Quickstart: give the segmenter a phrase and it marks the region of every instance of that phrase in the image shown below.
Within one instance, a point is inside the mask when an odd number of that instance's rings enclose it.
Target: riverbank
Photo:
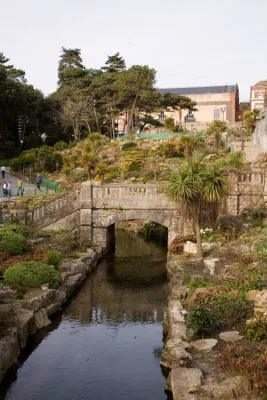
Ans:
[[[241,224],[238,231],[236,226],[231,227],[232,235],[229,230],[216,230],[204,245],[205,257],[203,261],[198,260],[194,254],[178,254],[168,253],[167,268],[170,294],[168,302],[167,317],[164,326],[164,349],[161,361],[161,365],[168,375],[166,390],[172,392],[173,400],[213,400],[228,400],[235,399],[252,400],[265,398],[266,390],[266,369],[265,365],[267,336],[266,331],[267,294],[266,237],[266,220],[260,222],[237,216],[235,222]],[[194,243],[188,244],[186,249],[194,251]]]
[[[44,327],[48,326],[51,322],[49,318],[60,310],[65,303],[71,298],[75,291],[81,284],[103,256],[105,251],[100,248],[89,248],[86,253],[80,253],[79,258],[65,262],[61,272],[62,284],[56,289],[50,289],[43,285],[41,289],[34,289],[29,291],[25,294],[23,299],[16,299],[15,293],[7,288],[6,291],[2,289],[0,306],[1,324],[2,328],[0,332],[0,381],[13,364],[17,363],[18,357],[22,349],[25,348],[28,338]]]

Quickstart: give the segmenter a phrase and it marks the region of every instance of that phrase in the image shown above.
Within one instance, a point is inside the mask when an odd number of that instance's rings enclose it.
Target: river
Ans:
[[[39,332],[31,338],[26,349],[21,356],[19,365],[8,373],[0,388],[0,400],[74,400],[78,399],[117,400],[166,400],[164,389],[165,380],[159,366],[162,347],[162,324],[166,311],[168,292],[165,269],[166,249],[154,243],[148,243],[133,233],[121,231],[116,231],[116,252],[101,261],[63,311],[54,318],[50,327]]]

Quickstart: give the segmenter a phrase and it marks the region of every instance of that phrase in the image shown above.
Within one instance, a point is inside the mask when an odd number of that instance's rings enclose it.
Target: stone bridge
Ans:
[[[87,181],[82,184],[81,189],[70,191],[35,209],[30,217],[39,229],[66,229],[70,230],[78,229],[81,239],[89,240],[93,245],[100,246],[110,249],[114,244],[115,224],[120,221],[135,220],[153,221],[159,223],[168,228],[168,240],[169,244],[177,235],[184,235],[191,232],[191,224],[184,218],[181,205],[171,201],[164,195],[164,184],[102,184],[99,182]],[[221,206],[222,213],[226,215],[236,215],[249,206],[257,206],[264,203],[267,199],[267,193],[264,173],[258,172],[251,173],[234,173],[230,174],[231,186],[230,194],[224,201]]]

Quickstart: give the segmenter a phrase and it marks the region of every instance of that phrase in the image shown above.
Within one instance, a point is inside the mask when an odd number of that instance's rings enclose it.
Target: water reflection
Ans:
[[[131,233],[117,232],[116,254],[102,261],[69,304],[61,316],[56,319],[51,329],[35,336],[23,357],[19,369],[13,371],[2,387],[0,399],[17,400],[63,400],[67,399],[132,400],[144,399],[149,400],[166,399],[164,392],[164,380],[159,367],[159,361],[162,344],[162,328],[161,323],[165,315],[168,292],[165,273],[165,264],[166,250],[154,244],[148,243]]]

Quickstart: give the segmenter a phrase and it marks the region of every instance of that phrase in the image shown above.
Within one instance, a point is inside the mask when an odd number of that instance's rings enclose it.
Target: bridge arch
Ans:
[[[91,239],[94,244],[104,247],[110,250],[114,248],[115,240],[115,224],[119,222],[134,220],[152,221],[162,225],[168,229],[168,243],[171,243],[176,236],[184,234],[184,219],[182,215],[177,212],[177,210],[111,210],[105,210],[94,210],[93,215],[93,221],[91,235]]]

